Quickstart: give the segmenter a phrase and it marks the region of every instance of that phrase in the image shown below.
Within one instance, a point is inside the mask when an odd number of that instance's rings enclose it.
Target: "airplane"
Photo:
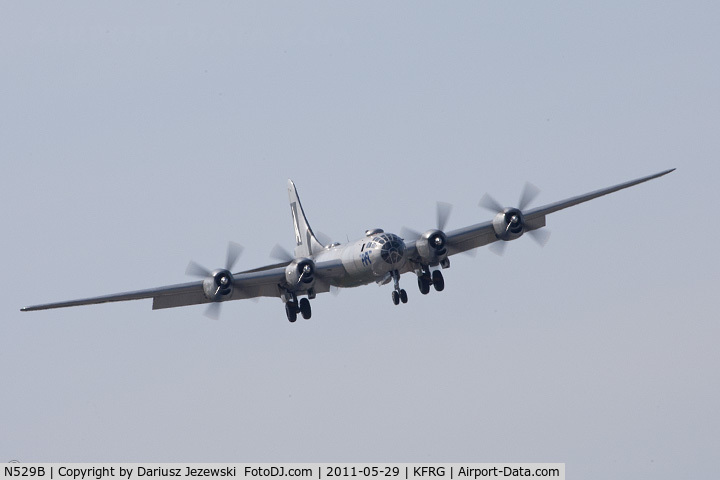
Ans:
[[[399,286],[401,274],[415,272],[419,291],[425,295],[433,288],[440,293],[445,286],[442,270],[449,268],[451,256],[487,245],[497,253],[501,253],[506,242],[515,240],[528,233],[542,245],[546,240],[546,215],[671,173],[675,168],[531,209],[529,205],[539,193],[538,188],[526,183],[517,207],[504,207],[486,193],[479,204],[495,213],[491,220],[450,231],[444,232],[451,206],[438,202],[436,227],[421,233],[405,230],[399,235],[377,228],[366,230],[364,238],[345,244],[320,242],[309,225],[293,181],[288,179],[287,186],[296,244],[293,256],[277,245],[271,253],[282,262],[236,273],[231,272],[243,248],[232,241],[228,247],[225,266],[211,271],[193,262],[189,263],[186,273],[202,277],[198,281],[110,295],[24,307],[20,311],[29,311],[152,298],[152,310],[199,304],[209,304],[206,315],[212,318],[218,318],[221,302],[260,297],[278,297],[284,302],[287,319],[295,323],[299,313],[304,319],[312,318],[311,302],[318,294],[341,288],[348,288],[375,283],[383,285],[393,282],[392,300],[395,305],[408,302],[407,291]]]

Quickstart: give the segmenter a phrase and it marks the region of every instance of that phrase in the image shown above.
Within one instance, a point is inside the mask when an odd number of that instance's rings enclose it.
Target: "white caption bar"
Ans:
[[[548,478],[565,480],[565,463],[451,463],[447,464],[369,463],[324,463],[302,464],[270,463],[184,463],[170,464],[148,463],[99,463],[95,464],[35,463],[9,463],[3,465],[0,480],[29,480],[33,478],[46,480],[155,480],[214,477],[222,480],[239,479],[258,479],[262,480],[299,478],[311,480],[360,479],[371,478],[379,480],[472,480],[488,478],[507,478],[532,477],[540,479]]]

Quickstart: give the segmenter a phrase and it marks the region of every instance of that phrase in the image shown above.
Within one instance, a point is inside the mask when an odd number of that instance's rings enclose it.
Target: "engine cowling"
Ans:
[[[315,264],[310,258],[300,258],[292,261],[285,269],[285,275],[287,284],[293,289],[305,289],[309,288],[313,285],[314,281]]]
[[[203,288],[205,296],[212,301],[221,301],[229,297],[233,291],[233,277],[230,271],[226,269],[219,269],[212,272],[209,277],[206,277],[203,281]]]
[[[493,226],[496,236],[498,239],[507,241],[519,238],[525,232],[525,221],[522,212],[516,208],[507,208],[502,212],[498,213],[493,220]]]
[[[433,264],[438,263],[447,258],[447,250],[446,246],[447,242],[447,237],[443,231],[434,229],[426,232],[421,235],[416,242],[416,248],[424,264]]]

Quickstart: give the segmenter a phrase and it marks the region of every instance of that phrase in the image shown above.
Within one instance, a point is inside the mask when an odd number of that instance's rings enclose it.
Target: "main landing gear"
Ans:
[[[428,267],[424,267],[421,274],[418,275],[418,286],[421,293],[425,295],[429,293],[431,284],[438,292],[444,290],[445,283],[441,270],[436,270],[431,273]]]
[[[400,289],[399,283],[400,273],[396,270],[391,273],[394,283],[394,289],[392,292],[392,300],[395,305],[398,305],[401,301],[404,305],[408,300],[407,293],[404,289]]]
[[[303,298],[298,301],[296,296],[293,294],[291,298],[286,301],[285,306],[286,314],[288,319],[291,323],[297,321],[297,315],[299,312],[304,319],[310,319],[312,314],[311,307],[310,303],[308,298]]]

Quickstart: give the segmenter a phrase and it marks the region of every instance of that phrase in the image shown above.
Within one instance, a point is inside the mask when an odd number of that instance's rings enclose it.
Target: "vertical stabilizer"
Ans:
[[[316,238],[310,227],[306,218],[296,189],[292,180],[288,180],[288,192],[294,228],[296,244],[295,253],[295,257],[306,257],[312,255],[321,251],[324,247]]]

